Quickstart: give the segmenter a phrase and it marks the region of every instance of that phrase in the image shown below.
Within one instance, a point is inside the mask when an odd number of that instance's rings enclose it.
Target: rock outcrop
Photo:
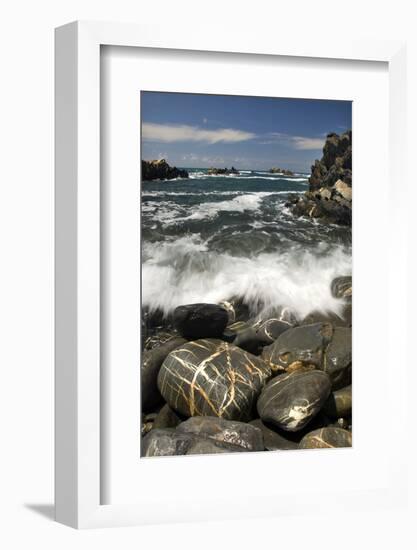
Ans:
[[[232,166],[231,169],[225,168],[216,168],[212,167],[208,169],[208,175],[239,175],[239,171]]]
[[[295,175],[293,174],[295,173],[288,169],[284,169],[277,167],[273,167],[268,171],[273,174],[278,174],[291,176]]]
[[[178,178],[188,178],[189,176],[188,172],[185,170],[172,167],[167,163],[165,159],[160,159],[158,160],[152,160],[150,161],[142,160],[142,181],[161,180],[168,180]]]
[[[309,190],[301,197],[296,198],[288,204],[296,215],[303,215],[319,219],[325,222],[350,226],[352,218],[352,131],[339,135],[334,133],[328,134],[323,150],[322,160],[316,160],[311,169],[311,175],[309,179]]]

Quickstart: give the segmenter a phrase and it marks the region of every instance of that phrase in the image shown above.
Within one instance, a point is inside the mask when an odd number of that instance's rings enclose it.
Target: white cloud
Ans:
[[[297,136],[291,138],[295,148],[301,150],[320,150],[323,148],[325,140],[324,138],[312,138]]]
[[[146,141],[169,143],[180,142],[205,142],[211,144],[222,142],[227,143],[233,143],[250,140],[257,136],[256,134],[236,129],[226,129],[208,130],[186,125],[170,125],[151,123],[142,123],[142,138]]]

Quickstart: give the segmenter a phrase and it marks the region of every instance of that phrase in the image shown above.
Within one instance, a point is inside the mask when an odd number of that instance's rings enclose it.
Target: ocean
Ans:
[[[189,169],[189,179],[142,182],[141,195],[142,273],[142,306],[150,310],[161,310],[168,315],[176,306],[198,302],[215,303],[235,297],[241,298],[255,315],[267,309],[280,306],[290,308],[300,320],[313,311],[340,314],[344,305],[330,294],[330,283],[337,276],[351,275],[351,228],[321,223],[312,219],[295,217],[286,205],[291,196],[308,191],[308,175],[300,173],[293,176],[284,176],[263,171],[250,170],[240,171],[239,175],[221,176],[209,176],[206,169]]]

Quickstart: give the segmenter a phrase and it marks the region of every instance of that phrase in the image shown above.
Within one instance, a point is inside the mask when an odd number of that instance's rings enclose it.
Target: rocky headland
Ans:
[[[324,222],[350,226],[352,219],[352,132],[348,131],[340,135],[333,133],[328,134],[323,150],[323,155],[311,168],[311,175],[309,179],[309,190],[302,196],[294,199],[288,203],[295,215],[306,216],[318,219]]]
[[[217,304],[188,304],[176,308],[167,319],[159,312],[144,312],[143,351],[141,368],[142,432],[141,456],[160,456],[321,448],[347,447],[352,445],[352,389],[351,312],[352,282],[349,276],[333,279],[329,292],[344,305],[343,317],[310,314],[306,319],[299,319],[287,308],[277,307],[259,316],[251,317],[248,308],[237,298]]]
[[[172,167],[167,163],[165,159],[160,159],[158,160],[149,160],[151,161],[142,160],[142,170],[141,175],[142,181],[163,180],[169,180],[177,178],[188,178],[189,176],[188,172],[185,170]]]

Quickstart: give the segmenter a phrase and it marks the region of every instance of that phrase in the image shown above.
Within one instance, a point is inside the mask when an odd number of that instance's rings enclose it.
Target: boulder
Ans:
[[[313,324],[291,328],[282,333],[273,344],[264,348],[261,356],[274,372],[290,371],[302,366],[309,366],[318,367],[322,365],[324,348],[331,340],[333,333],[333,328],[331,324],[327,323],[317,323]]]
[[[351,447],[352,445],[352,436],[351,432],[341,428],[335,427],[325,427],[314,431],[313,431],[304,436],[299,445],[300,449],[336,448]]]
[[[293,174],[295,173],[288,169],[284,169],[277,167],[272,167],[269,171],[270,173],[277,174],[292,176],[295,175]]]
[[[238,175],[240,171],[236,170],[232,165],[231,169],[225,168],[214,168],[212,167],[207,170],[208,175]]]
[[[330,394],[331,388],[331,382],[326,373],[316,370],[308,370],[302,368],[289,374],[280,374],[267,383],[262,391],[257,403],[257,408],[260,418],[265,422],[269,422],[286,431],[298,431],[305,427],[320,410]]]
[[[341,276],[343,277],[338,277],[333,280],[331,284],[331,292],[334,297],[339,298],[343,298],[348,301],[351,301],[352,297],[352,276]]]
[[[187,178],[190,176],[186,170],[179,169],[175,167],[171,167],[166,161],[165,159],[160,159],[158,160],[152,160],[150,161],[142,160],[142,168],[141,177],[142,181],[163,180],[168,180],[178,178]]]
[[[181,433],[172,429],[155,429],[150,432],[142,439],[141,452],[141,457],[167,456],[171,456],[201,454],[212,454],[238,452],[243,452],[245,449],[237,445],[231,445],[208,438],[198,437],[188,433]]]
[[[178,426],[182,421],[181,417],[178,416],[174,410],[169,407],[166,403],[161,409],[155,418],[153,425],[153,429],[159,429],[174,428]]]
[[[323,411],[330,417],[338,419],[347,417],[351,415],[352,409],[352,386],[350,385],[337,390],[332,392],[323,407]]]
[[[271,370],[263,361],[233,345],[217,339],[205,339],[187,343],[168,355],[163,363],[158,376],[158,387],[162,395],[171,408],[185,416],[216,416],[231,420],[249,420],[257,398],[263,386],[271,375]]]
[[[264,445],[262,433],[260,429],[247,423],[228,420],[222,418],[205,416],[207,417],[193,417],[180,424],[177,429],[177,433],[185,433],[197,436],[211,439],[218,442],[241,447],[244,451],[264,451]]]
[[[214,304],[197,303],[177,307],[174,311],[173,318],[173,322],[175,327],[181,335],[188,339],[211,338],[220,337],[223,333],[228,323],[229,317],[228,313],[224,307]]]
[[[328,374],[332,382],[332,389],[337,390],[351,383],[352,355],[352,333],[350,328],[340,327],[335,327],[333,336],[326,350],[322,364],[319,368]]]
[[[170,352],[177,348],[186,342],[183,338],[177,337],[170,339],[163,344],[150,350],[144,351],[142,356],[141,373],[141,391],[142,411],[147,412],[152,411],[163,402],[162,396],[160,394],[157,385],[157,379],[160,368],[163,362]]]
[[[256,427],[262,432],[265,450],[269,451],[282,450],[291,450],[298,449],[299,441],[294,440],[289,437],[290,432],[286,432],[275,427],[269,426],[260,419],[252,420],[249,424]]]

